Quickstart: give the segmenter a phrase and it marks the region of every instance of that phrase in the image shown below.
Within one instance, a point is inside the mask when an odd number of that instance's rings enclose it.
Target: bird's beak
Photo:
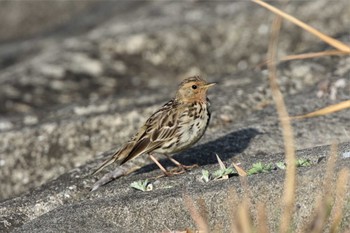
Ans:
[[[208,88],[213,86],[217,84],[215,83],[211,83],[207,84],[203,87],[206,88],[208,89]]]

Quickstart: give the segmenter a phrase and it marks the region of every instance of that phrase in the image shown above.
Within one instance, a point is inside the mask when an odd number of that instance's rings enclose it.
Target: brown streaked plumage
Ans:
[[[128,142],[109,159],[102,164],[93,174],[97,173],[107,166],[115,162],[119,165],[116,170],[106,175],[94,184],[92,190],[96,190],[97,188],[114,179],[134,171],[142,166],[145,161],[140,155],[145,154],[149,154],[151,159],[155,162],[166,175],[172,174],[166,170],[152,155],[153,152],[166,155],[170,160],[183,169],[187,167],[168,156],[169,155],[186,149],[196,143],[203,135],[208,125],[210,119],[209,102],[207,95],[207,89],[215,84],[213,83],[208,83],[197,75],[186,79],[180,84],[174,99],[171,100],[164,105],[149,118],[132,139]],[[132,164],[133,160],[135,166],[127,166],[128,163]],[[140,158],[138,162],[136,158]]]

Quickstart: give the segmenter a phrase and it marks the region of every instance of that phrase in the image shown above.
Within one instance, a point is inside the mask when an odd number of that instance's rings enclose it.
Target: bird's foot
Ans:
[[[163,171],[162,169],[162,174],[155,177],[155,179],[158,179],[164,177],[169,177],[185,173],[186,171],[186,169],[177,167],[175,168],[174,168],[170,170],[167,170]]]
[[[179,165],[175,168],[174,168],[167,172],[168,173],[167,176],[169,176],[181,174],[185,173],[185,172],[190,170],[194,168],[200,166],[197,164],[189,165],[185,165],[181,164]]]
[[[168,172],[172,175],[175,175],[182,174],[186,172],[186,169],[182,167],[177,167],[172,169]]]
[[[185,165],[181,164],[180,167],[185,170],[188,171],[194,168],[199,167],[199,165],[197,164],[189,165]]]

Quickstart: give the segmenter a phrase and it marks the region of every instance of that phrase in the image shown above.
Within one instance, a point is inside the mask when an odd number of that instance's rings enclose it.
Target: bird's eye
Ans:
[[[197,89],[197,85],[192,85],[192,89]]]

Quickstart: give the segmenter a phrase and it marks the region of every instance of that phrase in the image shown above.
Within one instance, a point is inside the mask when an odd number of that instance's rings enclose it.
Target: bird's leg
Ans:
[[[183,171],[181,173],[185,172],[187,170],[191,170],[193,168],[198,167],[198,164],[188,165],[190,166],[184,165],[182,164],[170,156],[168,155],[165,156],[172,162],[179,168],[180,168],[180,171]]]
[[[165,169],[159,162],[152,154],[149,154],[149,156],[154,163],[159,167],[166,176],[171,176],[174,174],[170,172]]]

